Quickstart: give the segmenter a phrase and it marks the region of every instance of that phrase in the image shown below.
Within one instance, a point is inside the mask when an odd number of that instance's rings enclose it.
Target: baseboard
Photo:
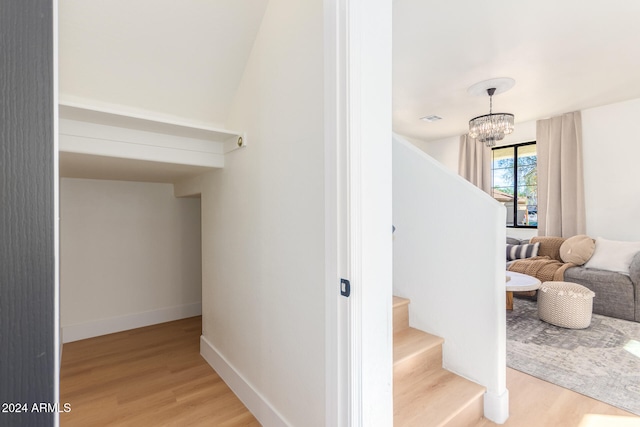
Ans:
[[[494,393],[487,391],[484,396],[484,417],[494,422],[497,424],[504,424],[509,416],[509,391],[505,390],[502,394],[498,395]]]
[[[67,325],[62,327],[62,337],[63,343],[71,342],[103,335],[147,326],[200,315],[202,315],[201,302],[182,305],[164,308],[150,311],[94,321],[80,324]]]
[[[288,427],[289,425],[281,414],[274,408],[270,404],[243,376],[236,371],[236,370],[204,336],[201,336],[200,343],[200,354],[217,373],[262,425],[272,427]]]

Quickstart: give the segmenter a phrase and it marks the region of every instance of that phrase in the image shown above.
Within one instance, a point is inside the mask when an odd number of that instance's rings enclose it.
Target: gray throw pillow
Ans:
[[[538,251],[540,243],[539,242],[534,244],[512,245],[507,244],[506,251],[506,257],[507,261],[512,261],[512,260],[529,258],[537,256]]]

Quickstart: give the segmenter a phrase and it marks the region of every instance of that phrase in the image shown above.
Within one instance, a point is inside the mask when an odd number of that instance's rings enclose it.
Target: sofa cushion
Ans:
[[[517,245],[525,243],[527,243],[528,242],[523,242],[521,239],[513,237],[507,236],[506,239],[506,243],[512,245]]]
[[[558,261],[562,261],[560,254],[560,248],[566,239],[562,237],[546,236],[535,236],[530,239],[530,243],[540,243],[540,247],[538,252],[538,256],[547,256]]]
[[[564,281],[577,283],[582,285],[595,292],[596,296],[593,302],[593,312],[595,313],[627,320],[635,321],[634,292],[634,286],[628,276],[608,271],[602,270],[589,269],[582,267],[573,267],[567,269],[564,273]]]
[[[506,257],[507,261],[512,261],[518,259],[522,259],[529,258],[537,256],[539,248],[539,243],[534,244],[514,245],[506,244]]]
[[[560,256],[563,262],[568,263],[572,263],[576,265],[582,265],[590,259],[595,249],[595,243],[593,239],[585,235],[576,235],[565,240],[560,247]]]
[[[615,241],[597,237],[595,245],[595,250],[591,258],[584,264],[584,268],[597,269],[616,272],[629,276],[631,263],[634,257],[640,250],[640,242]]]
[[[635,255],[635,256],[631,263],[630,268],[630,278],[632,282],[636,287],[636,295],[637,295],[636,299],[639,311],[640,309],[640,252]],[[639,322],[640,321],[640,317],[638,317]]]

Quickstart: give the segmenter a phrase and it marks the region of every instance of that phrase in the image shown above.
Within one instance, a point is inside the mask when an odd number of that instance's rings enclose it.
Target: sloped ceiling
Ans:
[[[494,111],[515,113],[516,124],[562,113],[640,97],[640,33],[637,22],[640,17],[640,2],[629,0],[590,1],[568,0],[504,0],[439,2],[420,0],[394,0],[393,29],[393,130],[411,138],[429,141],[465,133],[469,118],[488,113],[488,98],[469,96],[467,88],[477,82],[496,77],[510,77],[516,80],[515,88],[494,98]],[[114,107],[123,113],[150,112],[153,116],[175,118],[196,124],[223,127],[266,7],[269,0],[60,0],[60,99],[66,104]],[[424,123],[419,117],[434,114],[444,118],[440,122]]]
[[[568,112],[640,97],[640,31],[637,23],[640,16],[640,2],[627,0],[594,1],[562,0],[522,0],[454,1],[394,0],[393,35],[393,130],[411,138],[427,141],[467,133],[469,119],[489,112],[489,98],[469,96],[467,89],[475,83],[496,77],[511,77],[517,82],[511,90],[494,98],[494,112],[507,112],[515,114],[516,124]],[[440,122],[424,123],[418,118],[432,114],[444,117]]]
[[[259,28],[268,0],[59,0],[59,86],[61,103],[107,109],[163,118],[164,117],[202,125],[224,127],[229,109]]]

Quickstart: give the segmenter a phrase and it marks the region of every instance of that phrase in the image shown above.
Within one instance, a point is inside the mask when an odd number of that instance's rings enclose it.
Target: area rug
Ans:
[[[507,311],[507,363],[509,367],[609,404],[640,416],[640,323],[627,321],[594,314],[590,326],[582,330],[565,329],[549,324],[538,319],[536,302],[522,299],[515,299],[513,311]]]

